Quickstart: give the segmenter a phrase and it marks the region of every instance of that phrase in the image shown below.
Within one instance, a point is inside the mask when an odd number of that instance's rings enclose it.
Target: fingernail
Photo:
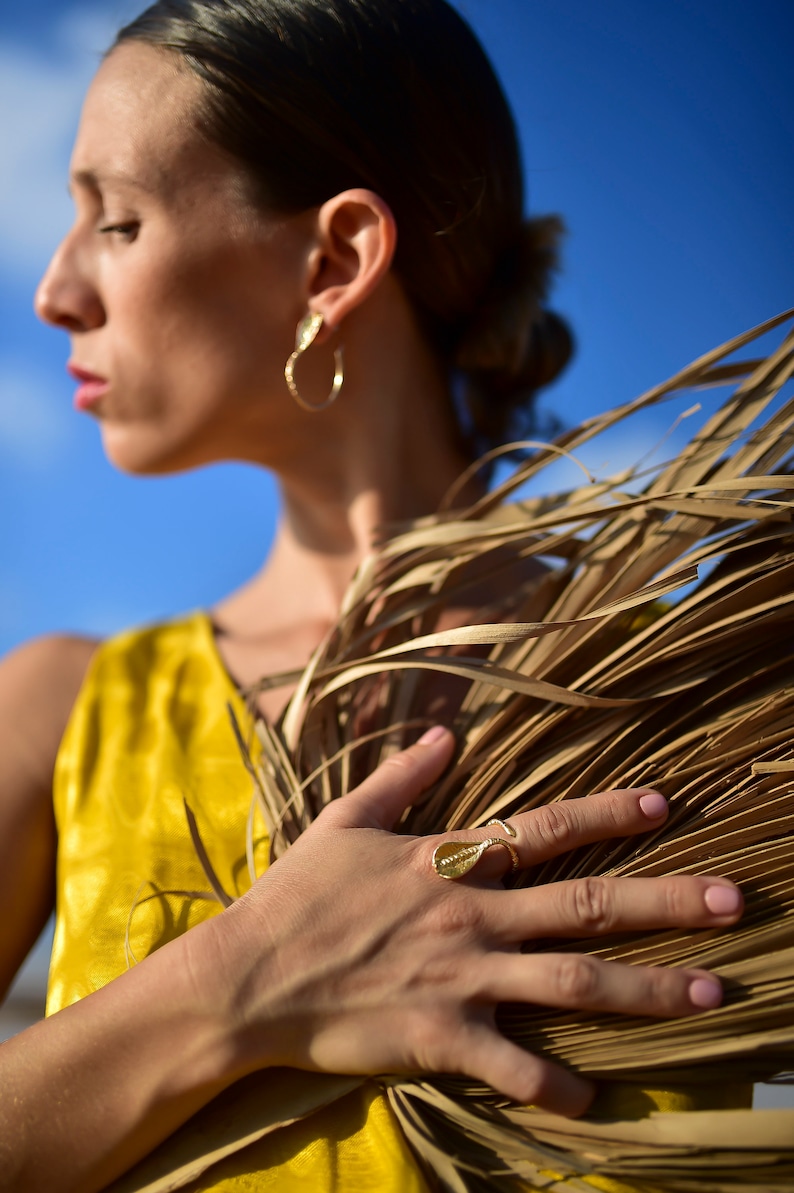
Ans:
[[[732,886],[722,885],[714,885],[707,888],[704,895],[704,900],[709,911],[713,914],[719,916],[734,915],[741,907],[741,895],[738,889]]]
[[[717,981],[699,977],[691,983],[688,991],[690,1000],[694,1006],[704,1009],[712,1009],[718,1007],[722,1000],[722,987]]]
[[[655,791],[651,791],[641,797],[639,801],[639,805],[644,815],[652,820],[657,820],[662,818],[666,814],[668,806],[667,801],[661,793]]]
[[[444,726],[439,725],[435,725],[425,732],[419,739],[417,744],[428,745],[432,744],[445,735],[447,731]]]

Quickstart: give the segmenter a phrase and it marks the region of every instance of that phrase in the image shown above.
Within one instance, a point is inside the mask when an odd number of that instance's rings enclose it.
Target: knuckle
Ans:
[[[634,803],[631,801],[627,791],[621,790],[612,790],[603,794],[601,798],[606,828],[621,832],[625,829],[627,822],[633,818]]]
[[[323,807],[305,832],[316,831],[318,827],[324,830],[329,830],[344,825],[347,820],[352,802],[356,797],[352,795],[346,804],[341,800],[335,800]]]
[[[423,990],[429,988],[439,992],[448,992],[455,988],[460,979],[460,965],[457,958],[447,955],[442,957],[436,957],[426,962],[422,968],[419,983]]]
[[[609,930],[614,922],[614,912],[608,888],[602,878],[590,876],[573,882],[571,888],[576,926],[589,933],[601,933]]]
[[[532,1055],[527,1055],[518,1079],[520,1083],[520,1095],[518,1100],[524,1105],[542,1104],[549,1088],[550,1083],[548,1066]]]
[[[455,1055],[455,1040],[460,1034],[461,1026],[456,1015],[449,1008],[447,1014],[432,1013],[427,1011],[413,1015],[407,1031],[409,1051],[417,1068],[422,1071],[433,1072],[454,1071],[458,1066],[452,1059]]]
[[[676,923],[686,920],[686,893],[684,885],[672,877],[663,880],[661,892],[664,913],[671,923]]]
[[[570,820],[571,810],[562,808],[553,804],[549,804],[537,809],[531,823],[531,834],[537,838],[539,844],[547,848],[564,849],[572,843],[573,835],[573,827]]]
[[[636,820],[635,804],[628,790],[620,789],[611,789],[595,793],[581,801],[582,821],[590,831],[596,831],[605,839],[615,836],[624,836]]]
[[[588,1006],[595,1001],[600,987],[600,968],[594,958],[576,954],[564,954],[559,956],[556,977],[557,990],[562,1004],[580,1007]]]
[[[685,975],[674,970],[668,970],[661,968],[652,968],[646,971],[646,989],[644,993],[645,1002],[652,1014],[666,1017],[680,1014],[682,1010],[688,1009],[687,991],[689,982]]]
[[[484,931],[484,913],[476,900],[468,898],[457,898],[449,897],[443,899],[427,911],[427,925],[434,934],[446,938],[470,939],[480,937]]]
[[[384,773],[389,773],[393,771],[398,775],[404,777],[413,775],[418,769],[418,759],[408,751],[402,751],[388,757],[381,765],[379,769]]]

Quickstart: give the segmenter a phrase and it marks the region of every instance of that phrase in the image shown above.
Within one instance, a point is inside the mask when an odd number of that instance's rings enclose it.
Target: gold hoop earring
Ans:
[[[301,408],[312,413],[325,410],[335,402],[342,388],[344,381],[344,360],[341,344],[334,350],[334,373],[333,384],[330,394],[322,403],[314,404],[306,401],[300,393],[294,378],[295,365],[300,356],[312,345],[324,322],[324,316],[319,312],[312,312],[297,326],[295,351],[288,358],[284,371],[285,379],[291,396]]]

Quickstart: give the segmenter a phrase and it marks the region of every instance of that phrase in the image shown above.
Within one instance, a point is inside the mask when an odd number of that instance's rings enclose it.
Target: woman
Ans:
[[[576,1115],[591,1103],[592,1084],[512,1045],[494,1029],[494,1004],[507,999],[655,1015],[684,1015],[719,1004],[719,984],[705,972],[605,965],[575,955],[519,954],[521,940],[645,927],[729,925],[740,915],[741,895],[727,880],[691,878],[582,882],[518,892],[499,886],[513,859],[523,867],[583,842],[643,832],[664,820],[665,801],[652,790],[614,792],[513,818],[514,839],[488,853],[471,880],[442,882],[433,857],[442,838],[416,840],[391,834],[402,810],[439,776],[454,751],[451,734],[439,725],[332,808],[247,892],[239,858],[250,791],[225,722],[224,702],[263,674],[301,667],[334,620],[345,587],[380,526],[431,511],[477,450],[508,435],[527,393],[553,377],[570,350],[563,324],[542,312],[556,226],[522,223],[521,177],[512,122],[492,72],[467,27],[442,0],[180,0],[156,5],[120,34],[87,95],[70,171],[77,216],[38,289],[39,315],[70,334],[77,407],[99,419],[106,454],[120,468],[145,475],[240,458],[274,469],[281,483],[283,516],[265,569],[211,612],[96,644],[62,639],[35,642],[5,662],[1,687],[2,891],[19,909],[2,944],[2,980],[9,981],[51,908],[58,857],[58,914],[48,1019],[5,1044],[0,1055],[0,1189],[96,1191],[126,1170],[223,1089],[250,1072],[283,1066],[336,1073],[464,1071],[517,1100]],[[423,1178],[372,1086],[282,1132],[211,1188],[423,1189]],[[238,900],[222,914],[187,893],[205,885],[184,821],[183,796],[213,840],[213,865]],[[449,621],[467,621],[488,605],[510,609],[488,585],[472,586],[472,609],[449,609]],[[286,698],[283,688],[262,696],[261,714],[275,720]],[[514,587],[532,579],[516,569]]]

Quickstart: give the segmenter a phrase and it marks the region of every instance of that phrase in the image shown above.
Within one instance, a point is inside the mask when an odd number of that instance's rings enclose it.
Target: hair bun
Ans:
[[[547,216],[524,221],[517,240],[500,258],[489,285],[460,336],[452,363],[468,378],[467,403],[475,438],[497,441],[516,430],[515,422],[531,420],[530,395],[555,379],[569,361],[573,351],[573,335],[564,319],[544,307],[559,260],[559,243],[566,229],[558,216]]]
[[[543,304],[549,292],[553,273],[558,269],[559,243],[564,231],[562,222],[556,215],[525,220],[516,242],[502,254],[486,291],[459,338],[454,364],[465,372],[491,372],[517,376],[522,372],[533,338],[533,328],[544,320]]]

